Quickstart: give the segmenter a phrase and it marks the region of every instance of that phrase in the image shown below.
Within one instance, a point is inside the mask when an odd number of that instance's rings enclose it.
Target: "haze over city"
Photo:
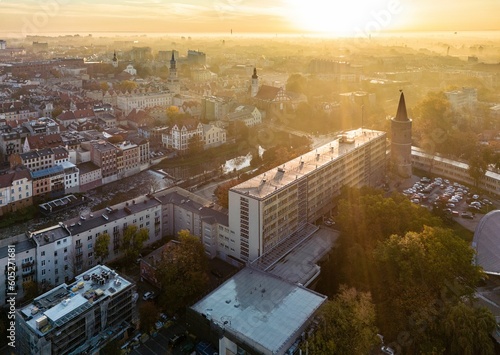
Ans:
[[[179,1],[157,0],[0,0],[0,271],[0,353],[26,355],[106,354],[157,355],[307,355],[500,354],[500,20],[500,0],[343,0],[195,0]]]
[[[439,2],[428,0],[417,1],[407,0],[367,0],[333,1],[313,0],[309,1],[295,0],[199,0],[179,1],[157,0],[133,1],[65,0],[33,1],[2,0],[1,5],[1,15],[0,32],[15,35],[23,31],[27,34],[48,33],[142,32],[147,33],[227,33],[232,30],[236,33],[317,33],[332,36],[351,36],[365,30],[373,32],[430,31],[485,31],[500,30],[498,15],[500,11],[500,2],[493,0],[463,1],[444,0]],[[380,27],[374,26],[372,22],[378,23]]]

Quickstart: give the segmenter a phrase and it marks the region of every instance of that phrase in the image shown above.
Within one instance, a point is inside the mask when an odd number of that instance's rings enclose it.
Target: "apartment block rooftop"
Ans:
[[[82,214],[78,217],[68,220],[64,222],[65,227],[70,231],[73,236],[86,231],[114,221],[122,218],[160,205],[159,201],[152,197],[146,196],[142,196],[137,198],[103,209],[86,214]]]
[[[27,236],[34,241],[39,247],[48,244],[52,243],[56,241],[70,236],[69,231],[65,227],[65,226],[60,223],[60,224],[53,226],[40,230],[32,232],[26,232]]]
[[[248,195],[258,199],[263,199],[277,192],[314,171],[327,165],[376,138],[380,137],[386,134],[385,132],[363,129],[360,129],[347,132],[328,143],[287,162],[276,168],[254,177],[230,189],[238,193]]]
[[[44,336],[54,329],[59,327],[70,321],[90,308],[103,301],[109,296],[119,293],[129,287],[131,283],[106,266],[102,265],[98,265],[77,276],[75,282],[69,285],[63,284],[34,299],[32,303],[18,311],[32,331],[39,336]]]

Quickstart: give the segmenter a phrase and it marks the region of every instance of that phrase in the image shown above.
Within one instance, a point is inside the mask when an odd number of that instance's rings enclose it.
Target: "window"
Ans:
[[[88,245],[88,249],[92,249],[92,243],[89,243]]]
[[[56,258],[57,254],[57,251],[54,251],[54,255]]]
[[[45,256],[45,251],[42,251],[41,254],[41,256]]]
[[[41,262],[41,266],[45,266],[45,260],[42,260]]]
[[[88,238],[88,240],[92,240],[93,236],[91,235],[89,235]]]
[[[42,269],[41,275],[45,275],[45,269]]]

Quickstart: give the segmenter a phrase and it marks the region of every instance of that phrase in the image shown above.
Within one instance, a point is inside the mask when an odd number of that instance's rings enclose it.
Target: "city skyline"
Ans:
[[[12,0],[2,0],[2,22],[0,26],[0,32],[11,36],[50,33],[85,32],[124,32],[169,33],[189,32],[196,33],[270,33],[318,33],[334,36],[355,36],[361,34],[397,31],[493,31],[500,30],[500,25],[495,16],[500,10],[500,2],[491,0],[482,0],[475,2],[453,2],[448,0],[437,3],[426,0],[418,2],[399,0],[357,0],[340,3],[332,3],[319,0],[302,1],[298,0],[277,0],[270,3],[262,0],[191,0],[182,2],[165,0],[147,0],[143,1],[129,0],[124,2],[91,0],[50,0],[43,2],[28,0],[20,2]]]

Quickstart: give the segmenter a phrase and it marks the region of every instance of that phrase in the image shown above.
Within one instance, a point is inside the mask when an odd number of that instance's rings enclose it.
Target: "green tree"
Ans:
[[[443,325],[445,334],[449,343],[449,353],[453,354],[474,355],[479,354],[484,355],[495,354],[494,345],[491,336],[496,327],[496,322],[494,317],[490,311],[483,307],[472,307],[462,302],[460,302],[450,308],[447,314]]]
[[[157,319],[158,319],[159,311],[155,303],[150,301],[146,301],[141,304],[139,308],[139,312],[140,328],[143,332],[148,332],[152,330],[154,326]]]
[[[110,237],[108,233],[104,233],[99,235],[96,239],[95,243],[94,250],[96,257],[100,259],[101,263],[108,257],[109,253],[109,249]]]
[[[454,235],[453,231],[448,229],[429,227],[424,227],[423,232],[409,232],[402,236],[394,235],[379,244],[375,251],[376,266],[380,277],[379,287],[374,290],[381,301],[378,305],[378,317],[385,334],[395,337],[402,329],[408,329],[414,340],[414,344],[418,349],[421,344],[435,344],[441,342],[439,337],[443,315],[442,307],[448,307],[468,299],[472,299],[475,292],[475,287],[484,275],[481,268],[471,263],[475,252],[465,241]],[[436,309],[436,299],[444,304]],[[445,348],[450,344],[444,344]]]
[[[471,156],[468,162],[469,167],[468,170],[469,175],[474,181],[475,187],[478,187],[480,181],[484,176],[487,170],[488,164],[483,155],[476,151],[478,153]]]
[[[201,135],[196,134],[189,138],[188,143],[188,148],[189,154],[194,155],[199,153],[203,151],[204,145],[203,136]]]
[[[375,325],[375,307],[372,301],[369,293],[358,292],[356,289],[343,286],[337,296],[331,301],[327,301],[320,311],[320,326],[307,344],[308,349],[311,353],[328,355],[339,354],[368,354],[375,345],[381,341],[377,337],[377,328]]]
[[[205,292],[208,286],[208,259],[203,246],[199,239],[186,230],[183,230],[178,233],[178,239],[179,243],[175,243],[165,250],[161,260],[157,267],[158,280],[160,280],[161,290],[159,301],[162,306],[173,311],[176,311],[194,302],[199,296]]]
[[[289,77],[286,84],[286,90],[298,93],[303,93],[306,91],[307,83],[307,78],[306,78],[301,74],[296,73],[289,76]]]
[[[120,247],[121,251],[124,252],[126,260],[131,262],[137,259],[145,241],[149,239],[149,233],[148,229],[143,228],[139,229],[136,225],[129,225],[124,230],[122,239]]]

